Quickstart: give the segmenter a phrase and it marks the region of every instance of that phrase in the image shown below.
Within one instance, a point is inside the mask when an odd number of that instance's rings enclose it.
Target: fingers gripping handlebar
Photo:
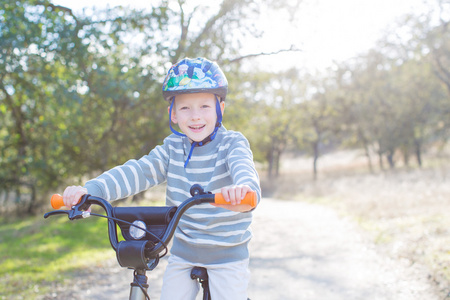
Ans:
[[[98,205],[106,212],[106,216],[95,214],[92,215],[104,217],[108,218],[108,232],[111,245],[117,254],[117,258],[122,267],[127,267],[137,269],[153,269],[158,262],[161,252],[166,251],[162,256],[167,253],[167,245],[172,238],[179,221],[184,212],[192,206],[205,203],[228,204],[224,199],[223,195],[207,193],[198,185],[191,186],[191,193],[192,197],[186,200],[177,207],[112,207],[110,203],[103,199],[89,195],[84,195],[80,200],[80,202],[69,210],[57,210],[44,214],[45,219],[52,215],[63,214],[67,214],[70,220],[80,219],[91,215],[86,211],[92,205]],[[256,192],[249,192],[241,202],[256,208],[257,200]],[[53,195],[51,199],[51,204],[54,209],[60,209],[64,204],[60,195]],[[131,228],[147,232],[138,238],[133,238],[131,232]],[[118,241],[117,228],[118,224],[126,241]],[[142,222],[136,224],[133,220]],[[157,233],[152,229],[158,228]]]

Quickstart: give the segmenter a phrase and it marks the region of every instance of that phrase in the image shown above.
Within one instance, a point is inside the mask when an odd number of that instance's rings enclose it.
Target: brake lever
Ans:
[[[54,215],[65,214],[69,215],[70,210],[56,210],[54,211],[48,212],[44,214],[44,218],[47,218]]]
[[[49,216],[63,214],[67,214],[69,219],[72,220],[90,217],[90,213],[85,210],[89,209],[90,205],[86,203],[86,201],[90,195],[84,195],[81,199],[79,203],[74,206],[73,206],[71,210],[58,210],[50,212],[44,214],[44,218],[48,218]]]

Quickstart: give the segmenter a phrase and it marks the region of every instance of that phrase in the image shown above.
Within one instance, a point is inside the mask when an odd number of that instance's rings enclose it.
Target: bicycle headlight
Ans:
[[[144,237],[146,233],[146,232],[138,227],[144,228],[146,228],[146,226],[144,222],[140,220],[137,220],[132,223],[134,226],[130,226],[130,230],[129,231],[132,238],[138,240]]]

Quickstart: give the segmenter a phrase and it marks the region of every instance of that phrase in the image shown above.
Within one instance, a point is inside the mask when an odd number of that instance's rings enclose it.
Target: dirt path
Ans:
[[[251,263],[252,279],[248,294],[252,299],[317,300],[325,299],[330,300],[382,300],[438,300],[432,285],[427,280],[427,273],[418,266],[410,266],[379,255],[372,244],[364,238],[360,231],[351,223],[338,217],[332,210],[321,206],[298,202],[265,199],[256,211],[253,227],[254,238],[251,244]],[[129,284],[132,279],[131,271],[117,267],[113,260],[109,266],[93,271],[99,271],[81,278],[78,285],[47,297],[44,299],[94,299],[99,300],[128,299]],[[163,273],[166,263],[164,259],[156,270],[148,273],[150,284],[149,292],[152,299],[159,299]],[[94,287],[91,282],[97,282]]]

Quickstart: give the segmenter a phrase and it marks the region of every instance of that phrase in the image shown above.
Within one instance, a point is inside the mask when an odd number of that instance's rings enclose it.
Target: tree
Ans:
[[[318,177],[318,161],[322,153],[322,150],[324,146],[333,142],[333,137],[340,131],[340,124],[336,124],[337,118],[337,111],[335,108],[333,103],[335,99],[334,93],[335,87],[328,85],[326,80],[312,82],[313,93],[310,98],[298,104],[298,108],[300,120],[300,139],[301,143],[308,146],[308,152],[312,154],[313,158],[313,177],[316,181]]]
[[[0,190],[14,190],[16,195],[15,199],[19,202],[24,188],[30,189],[31,200],[24,206],[27,211],[32,211],[35,206],[36,188],[54,186],[61,175],[61,166],[71,162],[61,157],[55,160],[48,157],[50,148],[56,153],[61,153],[62,147],[59,141],[62,136],[54,128],[64,127],[60,118],[71,110],[73,106],[64,106],[53,96],[64,94],[68,100],[77,98],[74,92],[70,92],[68,82],[75,75],[70,72],[65,73],[63,68],[73,63],[73,58],[87,49],[72,40],[77,30],[77,23],[71,14],[59,9],[47,2],[29,1],[30,2],[4,3],[0,12],[2,23],[0,27],[0,120],[1,124],[0,137],[1,158],[0,163]],[[56,81],[57,75],[63,75]]]
[[[424,27],[421,28],[425,34],[424,35],[424,44],[431,52],[430,57],[433,63],[436,76],[444,83],[447,88],[448,93],[450,93],[450,74],[449,70],[450,66],[450,28],[449,30],[450,22],[447,12],[450,7],[450,2],[447,0],[438,0],[438,9],[437,13],[439,17],[439,22],[437,26],[429,25],[433,20],[432,16],[428,15],[424,23],[420,24]]]
[[[243,99],[241,103],[246,103],[247,108],[245,111],[252,111],[253,117],[246,115],[249,120],[240,130],[246,133],[254,147],[253,147],[256,158],[268,163],[268,178],[274,178],[279,176],[281,156],[293,143],[295,139],[295,133],[298,129],[298,113],[296,103],[304,93],[299,92],[303,86],[299,83],[299,76],[296,68],[277,73],[273,73],[261,71],[245,75],[246,80],[241,82],[237,99]]]
[[[177,60],[182,56],[207,56],[214,60],[235,62],[224,70],[237,75],[242,57],[237,46],[245,40],[245,36],[261,34],[252,25],[251,17],[265,1],[239,1],[225,0],[217,7],[205,5],[195,7],[182,0],[177,3],[161,0],[145,11],[130,10],[125,8],[101,9],[76,15],[68,8],[56,5],[47,0],[28,0],[12,4],[5,3],[0,11],[0,125],[0,143],[2,154],[0,161],[0,190],[13,192],[19,202],[23,193],[32,194],[27,209],[31,212],[36,206],[36,193],[43,199],[47,191],[84,175],[92,176],[123,162],[131,157],[138,158],[160,143],[169,132],[167,127],[168,117],[163,113],[167,106],[160,95],[161,83],[169,63]],[[22,187],[29,187],[33,192],[25,192]],[[267,5],[275,4],[268,0]],[[208,16],[206,24],[204,17]]]

